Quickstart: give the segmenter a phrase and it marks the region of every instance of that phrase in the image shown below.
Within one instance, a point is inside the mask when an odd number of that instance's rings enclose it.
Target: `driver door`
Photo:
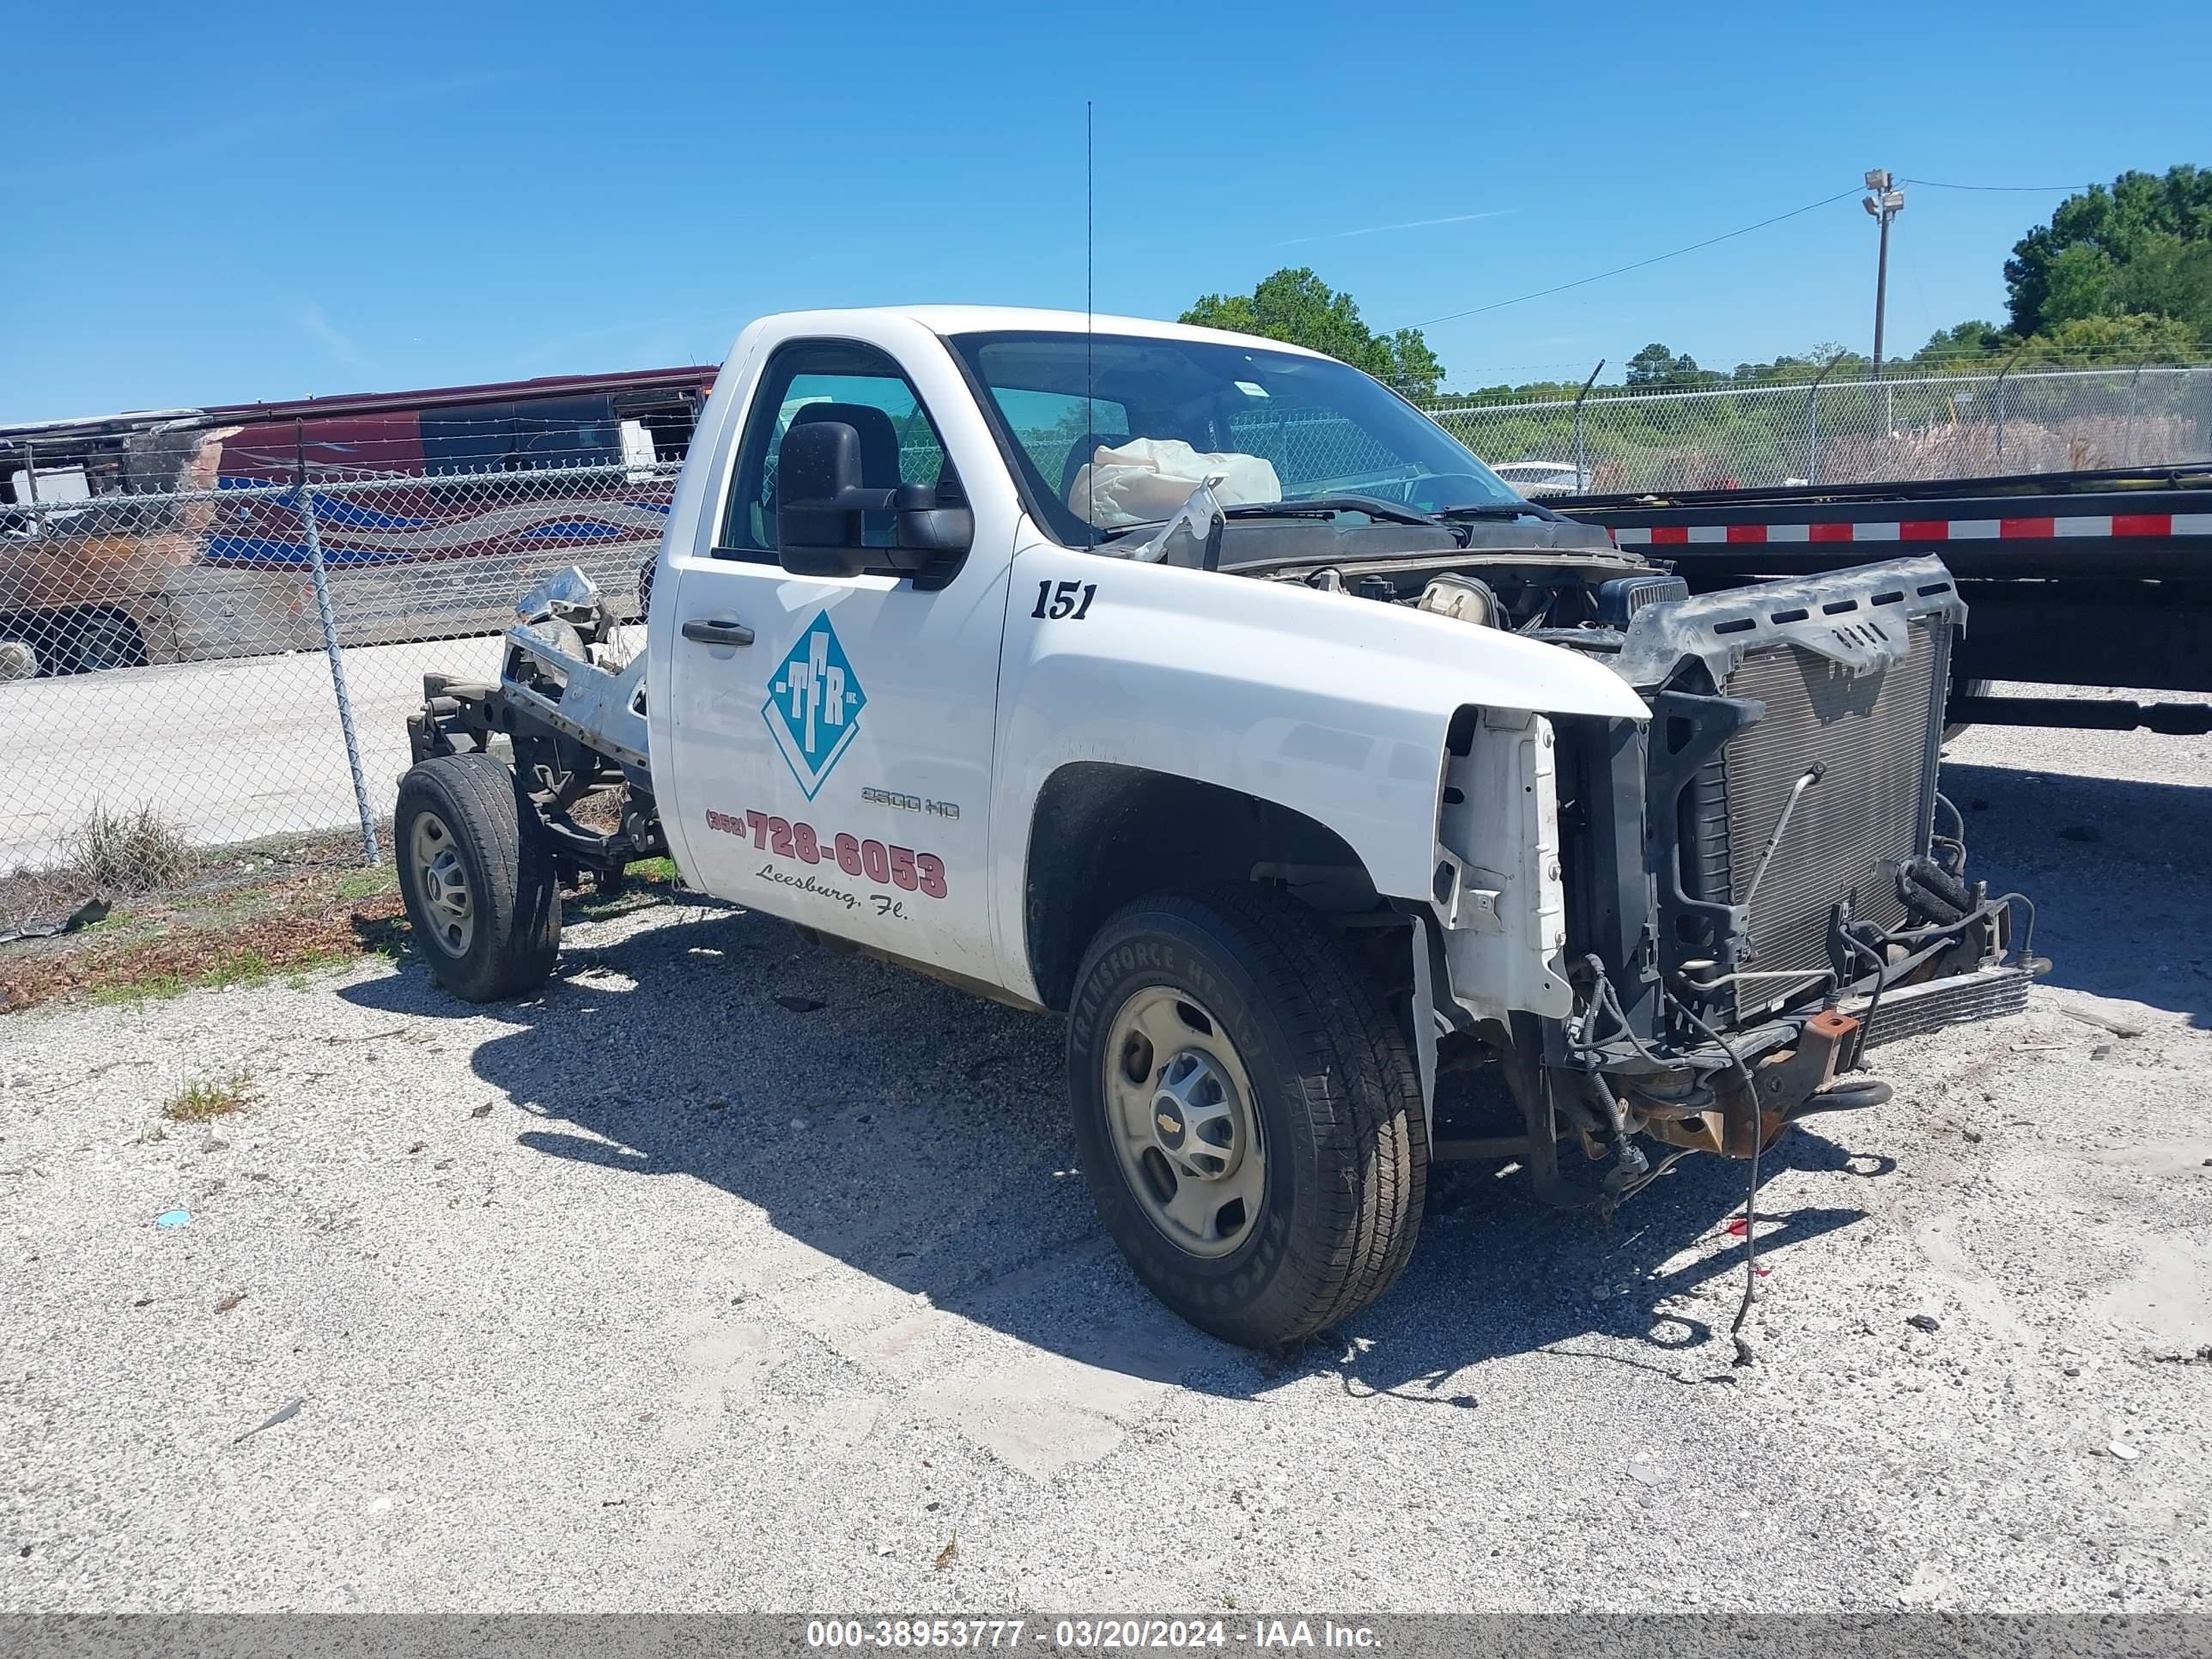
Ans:
[[[776,480],[783,440],[797,426],[832,420],[858,433],[866,486],[957,482],[960,469],[908,374],[886,350],[853,340],[799,339],[777,347],[763,367],[749,407],[709,556],[675,559],[672,790],[690,854],[686,874],[709,891],[882,951],[995,982],[986,877],[997,665],[1005,612],[1006,562],[970,555],[942,586],[884,572],[822,576],[793,574],[779,562]],[[890,514],[863,514],[866,544],[890,545]]]

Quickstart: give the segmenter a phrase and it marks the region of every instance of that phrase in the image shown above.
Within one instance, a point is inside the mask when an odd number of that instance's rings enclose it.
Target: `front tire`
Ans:
[[[545,829],[515,775],[495,756],[472,752],[435,757],[414,766],[400,781],[393,831],[403,898],[409,921],[434,979],[453,994],[471,1003],[499,1000],[537,989],[550,976],[557,957],[562,912],[556,869]]]
[[[1110,917],[1086,951],[1071,1002],[1068,1065],[1073,1122],[1084,1169],[1106,1227],[1146,1285],[1193,1325],[1231,1341],[1255,1348],[1298,1340],[1359,1311],[1384,1293],[1411,1257],[1424,1201],[1429,1145],[1416,1069],[1397,1024],[1327,924],[1301,903],[1255,888],[1226,887],[1144,897]]]

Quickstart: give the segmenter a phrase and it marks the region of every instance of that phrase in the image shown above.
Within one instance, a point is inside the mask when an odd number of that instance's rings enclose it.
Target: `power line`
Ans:
[[[1426,327],[1493,311],[1574,289],[1640,269],[1731,240],[1816,210],[1860,192],[1856,185],[1818,201],[1687,246],[1588,276],[1504,301],[1428,319],[1410,326]]]
[[[1959,191],[2014,193],[2073,192],[2095,188],[2095,185],[2072,184],[2037,186],[1966,185],[1908,178],[1900,181],[1905,184],[1920,186]]]

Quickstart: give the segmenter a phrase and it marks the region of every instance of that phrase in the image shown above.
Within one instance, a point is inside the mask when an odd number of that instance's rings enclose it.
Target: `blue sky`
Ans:
[[[2189,57],[2203,40],[2199,7],[2142,0],[2118,36],[2085,27],[2078,3],[1670,9],[1594,0],[1578,7],[1215,5],[617,5],[21,8],[8,27],[11,82],[0,118],[15,204],[0,252],[0,420],[714,361],[750,316],[795,307],[922,300],[1082,306],[1085,99],[1096,100],[1098,307],[1171,317],[1202,291],[1243,289],[1280,264],[1310,264],[1382,327],[1425,322],[1663,252],[1848,189],[1868,166],[1956,184],[2041,185],[2212,159],[2212,106],[2189,74],[2136,74],[2145,56]],[[1633,275],[1428,329],[1454,386],[1581,373],[1656,339],[1721,367],[1832,339],[1865,349],[1871,331],[1873,223],[1851,198]],[[1938,325],[2002,313],[2004,253],[2059,196],[1911,188],[1893,243],[1890,344],[1908,352]]]

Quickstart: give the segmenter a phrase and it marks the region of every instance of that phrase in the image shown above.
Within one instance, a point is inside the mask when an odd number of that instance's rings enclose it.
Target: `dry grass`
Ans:
[[[162,1108],[162,1115],[171,1121],[184,1123],[198,1123],[242,1111],[253,1097],[253,1080],[250,1075],[240,1072],[222,1080],[195,1080],[188,1084]]]
[[[177,884],[192,873],[199,859],[182,832],[147,805],[131,812],[115,813],[99,805],[70,839],[69,872],[89,889],[104,892],[143,893]]]
[[[287,876],[249,894],[228,893],[221,904],[174,903],[137,910],[119,931],[112,925],[0,959],[0,1012],[13,1012],[58,997],[129,1002],[173,995],[200,988],[257,984],[378,953],[398,955],[406,933],[398,894],[389,889],[357,900],[339,890],[359,882],[329,872]]]
[[[407,947],[404,909],[393,866],[347,866],[354,847],[349,836],[212,849],[192,857],[188,879],[172,878],[166,890],[138,890],[102,924],[70,935],[27,942],[0,951],[0,1018],[57,998],[132,1003],[201,988],[282,981],[305,990],[307,973],[377,953],[397,958]],[[22,916],[51,916],[115,884],[97,884],[74,863],[66,868],[0,878],[0,926]],[[670,896],[680,884],[672,863],[659,858],[634,865],[625,894],[610,898],[588,890],[568,898],[572,918],[605,917]],[[124,819],[102,813],[81,837],[110,860],[136,840],[146,866],[175,871],[160,822],[145,812]]]

